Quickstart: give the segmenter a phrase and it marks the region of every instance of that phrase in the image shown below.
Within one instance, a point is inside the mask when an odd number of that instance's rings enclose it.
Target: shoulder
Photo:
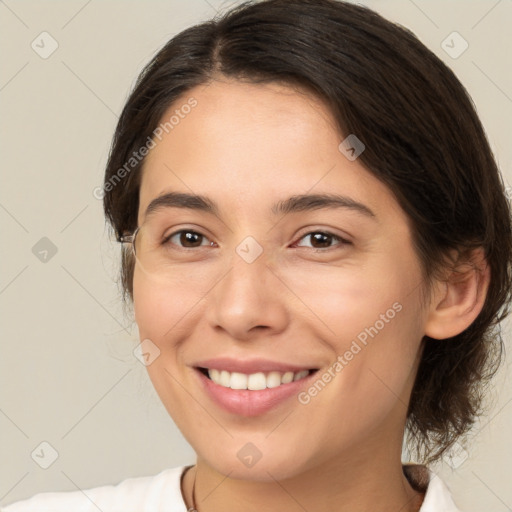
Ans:
[[[410,482],[412,487],[425,493],[423,502],[419,512],[462,512],[454,503],[450,490],[440,477],[433,471],[425,466],[412,464],[407,464],[403,466],[404,473]]]
[[[76,512],[96,512],[100,510],[104,512],[139,512],[143,510],[149,512],[155,512],[160,511],[160,503],[173,506],[169,511],[176,512],[186,512],[181,493],[180,478],[186,466],[181,466],[167,469],[153,476],[135,477],[126,479],[115,485],[107,485],[78,491],[48,492],[39,493],[28,499],[11,503],[0,508],[0,512],[68,512],[72,510]]]

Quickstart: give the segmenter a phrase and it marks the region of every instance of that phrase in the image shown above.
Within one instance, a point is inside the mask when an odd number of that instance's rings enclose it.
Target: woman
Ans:
[[[138,325],[143,361],[163,404],[197,454],[196,464],[85,491],[41,494],[4,508],[5,512],[56,510],[149,511],[162,510],[207,512],[245,510],[336,511],[458,511],[447,488],[428,466],[450,450],[470,428],[481,406],[481,389],[500,363],[502,342],[497,327],[510,306],[511,218],[503,183],[472,102],[454,74],[409,32],[366,8],[332,0],[270,0],[240,5],[218,19],[192,27],[173,38],[145,68],[125,106],[116,130],[103,186],[105,214],[123,248],[122,284]],[[401,457],[404,435],[423,464],[402,464]]]

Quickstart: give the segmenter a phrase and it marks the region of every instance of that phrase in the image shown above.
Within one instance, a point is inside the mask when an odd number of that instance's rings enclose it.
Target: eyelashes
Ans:
[[[327,230],[313,230],[302,235],[292,246],[297,247],[308,247],[316,251],[324,252],[339,246],[343,247],[347,245],[351,245],[351,242]],[[206,236],[199,232],[189,229],[182,229],[171,234],[165,237],[161,244],[170,247],[174,246],[181,250],[190,250],[205,247],[214,247],[218,245],[211,241]],[[314,245],[308,246],[302,245],[298,242],[309,238],[312,243],[328,243],[328,247],[315,247]],[[337,242],[334,246],[329,242]]]
[[[322,235],[323,239],[328,238],[326,239],[337,241],[338,245],[342,246],[350,244],[350,242],[336,234],[327,231],[321,230],[316,231],[311,231],[302,236],[299,241],[311,236],[315,235],[315,241],[321,241],[316,235]],[[326,249],[323,247],[311,247],[312,249],[321,250]],[[337,246],[330,245],[327,249],[330,249]],[[298,245],[299,247],[303,246]],[[293,244],[296,245],[298,244]]]

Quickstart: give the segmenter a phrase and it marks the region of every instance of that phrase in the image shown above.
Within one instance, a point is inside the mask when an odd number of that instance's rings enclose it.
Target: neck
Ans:
[[[248,512],[272,511],[303,512],[308,509],[317,512],[374,512],[377,504],[380,512],[417,512],[421,505],[423,495],[413,489],[404,475],[399,457],[392,462],[376,457],[370,450],[366,450],[367,459],[359,447],[358,460],[344,461],[338,457],[285,480],[267,482],[232,479],[218,472],[203,459],[198,458],[196,465],[186,473],[183,482],[183,491],[188,509],[194,503],[198,512],[234,512],[242,509]],[[195,499],[192,499],[192,486],[195,486]]]

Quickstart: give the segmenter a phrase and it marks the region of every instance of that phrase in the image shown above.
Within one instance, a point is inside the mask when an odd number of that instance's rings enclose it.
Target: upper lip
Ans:
[[[211,369],[224,370],[230,372],[235,372],[249,374],[261,372],[268,372],[275,371],[284,373],[287,372],[298,372],[304,370],[317,369],[310,365],[293,364],[282,362],[258,358],[243,360],[226,357],[219,357],[200,361],[194,364],[195,367]]]

